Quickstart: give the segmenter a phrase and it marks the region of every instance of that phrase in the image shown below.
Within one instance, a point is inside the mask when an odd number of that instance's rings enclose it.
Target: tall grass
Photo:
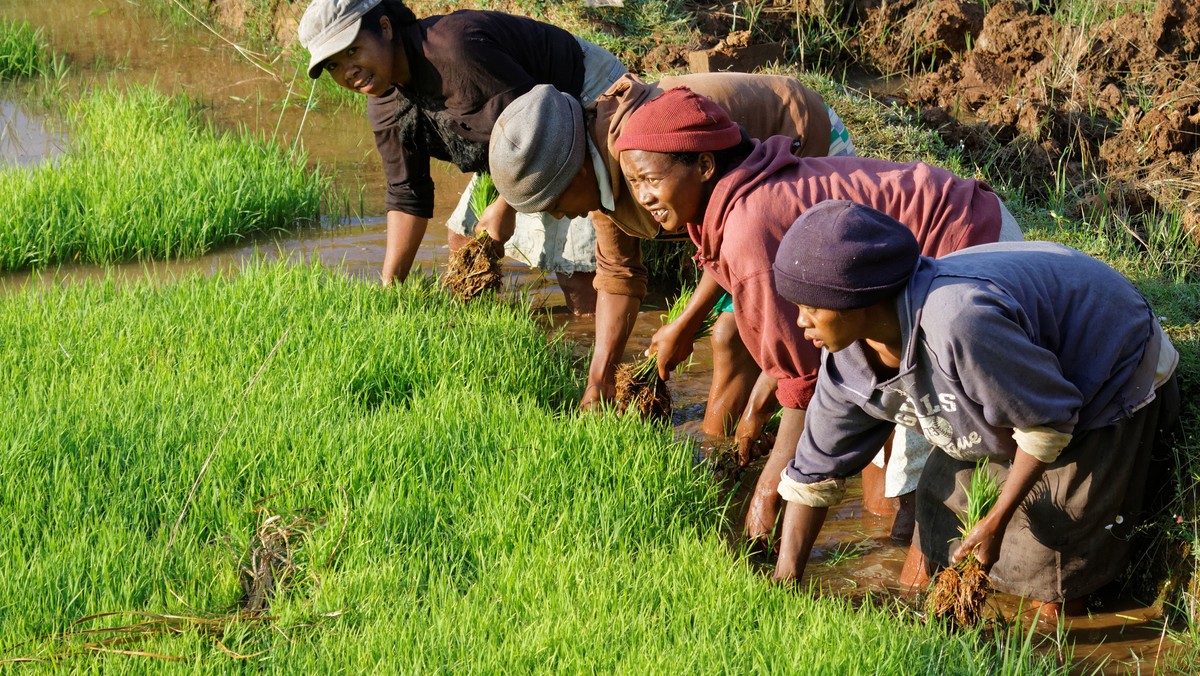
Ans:
[[[25,22],[18,23],[11,20],[0,18],[0,80],[34,77],[49,69],[52,59],[45,46],[41,30],[32,28]]]
[[[1065,669],[1015,643],[1001,649],[973,633],[954,638],[886,610],[853,610],[840,600],[817,600],[770,585],[724,545],[719,498],[711,481],[693,469],[690,451],[668,432],[612,415],[579,417],[569,348],[546,338],[524,309],[483,303],[462,308],[421,279],[388,293],[313,267],[252,267],[235,278],[195,278],[167,286],[105,284],[17,293],[0,306],[0,364],[10,383],[0,394],[0,658],[60,656],[59,669],[214,672],[248,668],[297,672],[554,671],[800,671],[806,673],[978,673],[1017,663],[1023,673],[1065,673]],[[81,630],[128,624],[137,618],[116,615],[71,624],[97,612],[132,611],[226,618],[241,594],[237,571],[265,514],[305,514],[316,526],[294,549],[299,581],[273,598],[268,619],[224,623],[217,629],[139,635],[116,647],[138,655],[87,650]],[[166,547],[188,492],[212,455],[171,549]],[[150,655],[187,659],[176,666]]]
[[[55,163],[28,168],[11,168],[0,172],[0,269],[8,270],[73,261],[104,263],[139,259],[195,256],[251,234],[294,227],[301,219],[316,219],[327,180],[318,170],[309,170],[304,154],[243,133],[220,132],[202,120],[198,106],[136,86],[121,94],[114,89],[93,91],[68,105],[67,122],[70,150]]]

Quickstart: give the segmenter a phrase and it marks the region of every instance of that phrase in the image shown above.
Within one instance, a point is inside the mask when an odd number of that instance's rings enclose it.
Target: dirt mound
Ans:
[[[1157,205],[1157,213],[1176,210],[1186,221],[1200,198],[1200,162],[1194,159],[1200,136],[1200,7],[1183,0],[1162,0],[1150,16],[1130,12],[1088,28],[1063,24],[1012,0],[998,3],[987,12],[973,48],[912,80],[908,100],[923,110],[922,119],[976,161],[1014,171],[1022,187],[1035,196],[1047,193],[1050,186],[1068,186],[1081,195],[1106,195],[1112,182],[1130,183]],[[906,47],[903,37],[891,43],[897,50]]]

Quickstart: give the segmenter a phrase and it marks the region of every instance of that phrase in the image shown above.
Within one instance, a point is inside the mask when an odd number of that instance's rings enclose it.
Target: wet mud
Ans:
[[[251,259],[316,260],[365,281],[377,281],[387,235],[382,202],[382,177],[366,118],[352,110],[304,110],[254,102],[284,100],[288,86],[278,78],[265,76],[228,46],[204,31],[167,28],[118,3],[102,14],[88,14],[95,3],[73,0],[47,5],[0,0],[5,15],[47,27],[55,45],[69,45],[68,54],[81,79],[111,70],[114,59],[123,59],[123,75],[171,91],[183,91],[206,97],[218,119],[270,133],[277,126],[283,135],[302,142],[313,158],[334,172],[339,187],[362,192],[356,216],[280,236],[264,237],[196,260],[129,264],[115,267],[65,266],[44,271],[0,276],[0,294],[31,284],[71,284],[100,278],[173,280],[188,274],[233,274]],[[861,482],[852,479],[846,501],[831,511],[807,570],[806,580],[820,593],[846,596],[860,603],[898,602],[920,617],[925,591],[905,588],[897,583],[907,549],[890,540],[891,517],[876,517],[863,509]],[[1067,640],[1075,644],[1075,656],[1114,672],[1149,670],[1173,644],[1163,629],[1161,608],[1112,590],[1097,597],[1088,616],[1068,619]],[[695,443],[697,462],[712,471],[728,495],[727,529],[731,550],[741,551],[740,531],[764,458],[743,469],[722,448],[732,448],[730,441],[705,437],[699,429],[707,399],[712,360],[709,340],[696,342],[693,369],[672,375],[669,384],[673,402],[670,418],[678,435]],[[576,343],[579,356],[584,358],[596,332],[592,318],[576,318],[568,310],[553,277],[506,258],[504,286],[525,290],[550,331],[559,331]],[[50,123],[16,101],[6,100],[0,111],[12,132],[8,145],[0,145],[0,166],[50,160],[60,145]],[[652,293],[646,300],[622,361],[633,362],[644,352],[667,304],[661,294]],[[439,277],[445,270],[449,254],[445,229],[436,220],[430,226],[415,266]],[[438,213],[450,213],[468,179],[446,164],[434,165]],[[1025,617],[1019,599],[993,593],[984,616]],[[1194,50],[1188,30],[1172,28],[1166,38]],[[750,562],[768,576],[773,561],[756,555]],[[1044,137],[1068,140],[1072,135],[1051,124]],[[963,63],[964,56],[949,49],[943,68]],[[1119,64],[1138,59],[1136,49],[1127,56],[1104,56]],[[1037,19],[1022,29],[1032,41]],[[975,104],[986,112],[985,98]],[[1168,134],[1167,147],[1178,140]]]

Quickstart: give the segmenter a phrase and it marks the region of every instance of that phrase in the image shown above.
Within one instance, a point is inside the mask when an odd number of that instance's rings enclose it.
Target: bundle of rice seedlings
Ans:
[[[489,290],[494,291],[500,288],[502,280],[502,272],[500,264],[500,248],[486,231],[482,231],[468,244],[450,254],[447,271],[441,282],[457,299],[467,302]],[[478,219],[486,208],[499,197],[489,173],[479,173],[475,181],[468,202],[470,208]]]
[[[499,194],[489,173],[483,172],[476,175],[472,192],[469,198],[468,205],[478,221],[481,217],[484,211],[499,198]]]
[[[990,579],[972,551],[955,565],[942,569],[935,578],[928,601],[929,617],[941,620],[952,621],[963,627],[975,625],[980,621],[985,601],[992,588]],[[987,469],[988,461],[985,457],[978,461],[972,473],[970,485],[967,489],[967,513],[959,515],[961,524],[960,531],[964,537],[987,514],[998,499],[1001,491],[1000,484]]]
[[[670,420],[672,405],[671,396],[666,384],[658,375],[657,354],[653,354],[633,364],[621,364],[617,369],[616,396],[618,408],[623,412],[632,410],[649,420]],[[691,298],[695,288],[685,288],[670,306],[667,313],[663,318],[664,325],[673,321],[681,315]],[[693,339],[697,339],[708,336],[718,315],[714,309],[706,316]]]

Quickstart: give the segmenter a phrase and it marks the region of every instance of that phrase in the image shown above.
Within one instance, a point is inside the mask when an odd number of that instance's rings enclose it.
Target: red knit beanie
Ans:
[[[712,152],[736,146],[741,140],[741,129],[719,105],[685,87],[677,87],[668,91],[638,108],[625,123],[615,146],[617,150],[639,150],[655,152]]]

